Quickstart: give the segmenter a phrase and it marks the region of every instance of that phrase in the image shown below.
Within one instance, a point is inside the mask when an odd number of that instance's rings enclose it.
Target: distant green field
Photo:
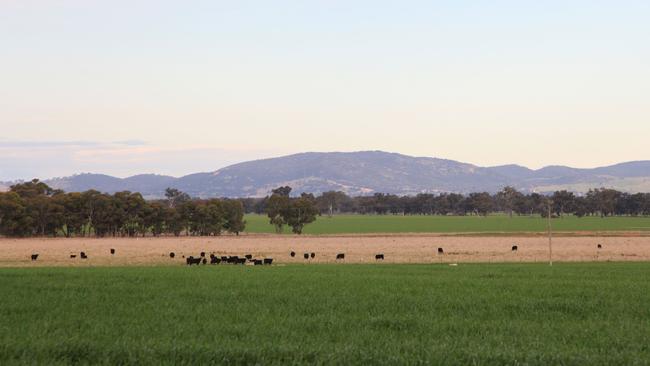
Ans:
[[[650,365],[650,263],[592,263],[549,266],[537,264],[481,265],[299,265],[264,267],[205,266],[201,267],[47,268],[0,269],[0,364],[104,364],[108,365],[143,364],[234,364],[263,365],[310,364],[356,365],[379,364],[404,365],[422,364],[635,365]]]
[[[542,232],[546,231],[547,220],[540,217],[510,217],[503,215],[495,215],[486,217],[466,216],[406,216],[384,215],[338,215],[331,218],[324,216],[318,217],[316,222],[305,226],[304,234],[384,233],[456,233],[479,232],[491,233],[502,232]],[[574,231],[650,231],[650,217],[587,217],[579,218],[570,216],[559,219],[552,219],[553,231],[576,232]],[[274,227],[270,225],[266,216],[260,215],[248,215],[244,218],[247,222],[246,231],[253,233],[274,233]],[[290,228],[285,228],[285,232],[290,233]]]

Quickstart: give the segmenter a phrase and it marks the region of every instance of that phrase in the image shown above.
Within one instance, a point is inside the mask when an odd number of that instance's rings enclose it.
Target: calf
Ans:
[[[297,254],[293,251],[291,251],[290,254],[291,257],[295,257],[296,255]]]
[[[304,253],[304,259],[307,260],[309,259],[309,253]]]
[[[175,253],[174,252],[170,252],[169,255],[169,256],[171,259],[175,258]]]
[[[210,258],[210,264],[220,264],[221,260],[220,258],[213,255],[211,255]]]
[[[512,252],[516,252],[518,251],[518,247],[519,246],[516,245],[512,246],[511,250]]]
[[[343,260],[345,259],[345,255],[344,253],[340,253],[336,255],[336,260]]]
[[[202,258],[195,258],[192,256],[188,256],[186,259],[186,264],[190,266],[194,264],[199,265],[201,264]]]
[[[80,252],[80,258],[82,259],[86,259],[88,258],[86,254],[84,253],[86,252]]]
[[[115,249],[111,248],[110,250],[110,254],[113,255],[115,254]]]
[[[36,261],[39,255],[40,254],[33,254],[32,253],[31,258],[32,261]]]
[[[72,259],[76,258],[76,254],[71,254],[70,257]]]
[[[384,254],[377,254],[375,257],[376,260],[384,260]]]
[[[440,247],[437,249],[437,253],[440,254],[444,254],[444,251],[442,247]]]
[[[273,261],[273,259],[271,258],[266,258],[263,260],[263,264],[266,265],[271,265]]]

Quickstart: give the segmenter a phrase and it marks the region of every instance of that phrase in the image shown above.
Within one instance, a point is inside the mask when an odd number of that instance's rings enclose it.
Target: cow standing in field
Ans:
[[[597,247],[597,249],[602,249],[602,245],[600,244],[598,244]]]
[[[32,254],[31,257],[31,261],[36,261],[38,258],[39,254]]]
[[[200,252],[200,257],[204,258],[206,254],[205,252]]]
[[[263,261],[259,259],[256,259],[253,261],[254,265],[258,266],[256,265],[263,265]]]
[[[512,252],[516,252],[518,251],[518,247],[519,246],[516,245],[512,246],[511,250]]]
[[[444,251],[442,247],[440,247],[437,249],[437,253],[440,255],[444,254]]]
[[[290,255],[292,258],[296,256],[296,254],[293,250],[292,252],[291,250]]]
[[[186,259],[186,264],[190,266],[196,264],[197,266],[201,264],[202,258],[195,258],[192,256],[188,256]]]
[[[384,258],[384,254],[377,254],[375,257],[376,260],[382,260],[383,262]]]
[[[110,250],[110,254],[113,255],[115,255],[116,252],[115,249],[111,248]]]
[[[345,255],[344,253],[340,253],[336,255],[336,260],[343,260],[345,259]]]
[[[251,261],[253,257],[252,254],[247,254],[246,253],[245,258],[250,261],[250,259]]]
[[[174,252],[170,252],[169,255],[170,258],[173,259],[175,258],[175,254]]]
[[[273,258],[266,258],[263,260],[263,264],[266,265],[271,265],[273,261]]]
[[[86,259],[88,258],[85,252],[80,252],[80,258],[82,259]]]
[[[70,257],[72,259],[76,258],[78,256],[75,254],[71,254]]]
[[[310,255],[311,259],[314,259],[315,257],[315,253],[312,252]]]
[[[304,259],[307,260],[309,259],[309,253],[304,253]]]

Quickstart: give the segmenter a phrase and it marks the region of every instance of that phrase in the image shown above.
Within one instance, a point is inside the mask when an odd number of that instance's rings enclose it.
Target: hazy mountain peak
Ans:
[[[562,166],[549,166],[536,170],[514,164],[486,167],[445,159],[426,157],[414,157],[397,153],[378,151],[359,151],[355,152],[308,152],[239,163],[208,173],[197,173],[178,178],[153,174],[140,174],[122,179],[100,174],[85,173],[46,181],[51,186],[69,191],[80,191],[92,189],[110,193],[124,190],[137,191],[148,197],[162,197],[166,187],[174,187],[198,197],[213,197],[218,196],[235,197],[264,196],[277,186],[286,185],[293,187],[295,193],[306,192],[319,193],[330,190],[340,190],[352,195],[366,195],[378,192],[400,194],[451,192],[497,191],[507,185],[513,186],[519,190],[543,192],[564,189],[583,192],[589,189],[605,186],[626,191],[650,191],[650,161],[635,161],[592,169],[579,169]]]

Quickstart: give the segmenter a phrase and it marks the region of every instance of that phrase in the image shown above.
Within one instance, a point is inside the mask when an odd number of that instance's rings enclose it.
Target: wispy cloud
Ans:
[[[0,181],[9,181],[18,179],[47,178],[64,176],[86,172],[102,173],[122,177],[143,173],[153,173],[177,176],[198,172],[209,172],[237,162],[285,154],[285,151],[268,150],[247,146],[172,145],[154,144],[140,140],[115,141],[111,142],[77,141],[12,141],[0,140]]]
[[[108,142],[86,141],[81,140],[73,141],[12,141],[0,139],[0,148],[67,148],[90,147],[117,146],[142,146],[147,145],[147,141],[137,140],[129,140]]]

